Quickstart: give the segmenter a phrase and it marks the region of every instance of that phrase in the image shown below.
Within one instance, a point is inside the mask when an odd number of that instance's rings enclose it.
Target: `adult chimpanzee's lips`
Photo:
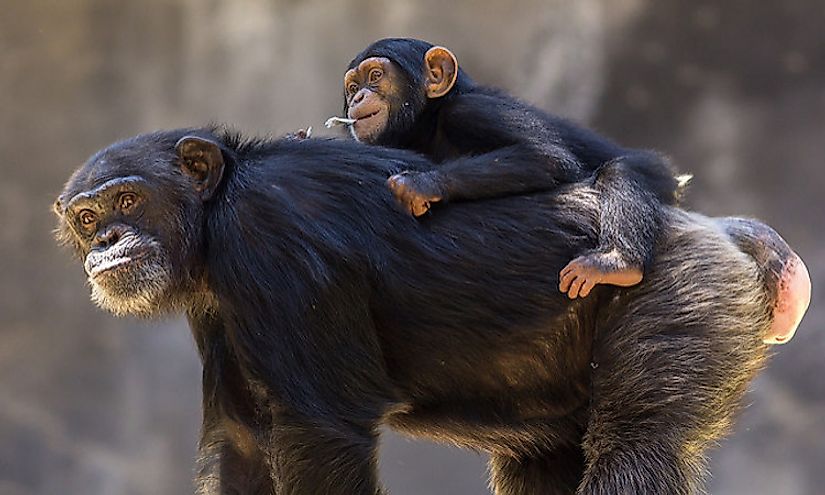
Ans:
[[[84,265],[87,274],[92,278],[94,278],[113,271],[125,268],[137,261],[141,260],[151,255],[153,248],[151,244],[146,242],[139,237],[133,234],[127,234],[114,245],[102,250],[92,250],[86,257]]]
[[[89,267],[88,274],[92,277],[94,277],[108,271],[123,267],[133,261],[132,257],[125,256],[102,261]]]
[[[128,268],[129,265],[148,257],[150,253],[148,249],[132,250],[129,254],[119,255],[105,256],[94,258],[87,257],[85,265],[86,271],[89,276],[94,278],[115,270]]]

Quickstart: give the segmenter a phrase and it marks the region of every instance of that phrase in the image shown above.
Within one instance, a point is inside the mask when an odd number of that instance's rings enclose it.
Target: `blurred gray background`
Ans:
[[[370,0],[141,0],[5,0],[0,9],[0,448],[0,493],[4,495],[43,494],[187,494],[199,422],[199,362],[183,320],[152,322],[115,319],[89,304],[82,268],[54,245],[49,207],[70,172],[99,147],[141,131],[221,121],[252,133],[282,133],[312,124],[318,132],[325,118],[340,111],[341,76],[349,59],[371,41],[384,36],[416,36],[449,46],[477,80],[502,86],[544,108],[578,119],[629,145],[661,149],[696,177],[690,198],[690,207],[712,215],[739,214],[763,218],[784,235],[808,263],[814,283],[813,304],[795,339],[777,352],[768,369],[755,383],[734,434],[712,453],[711,494],[823,494],[825,483],[825,304],[825,194],[825,4],[820,0],[749,1],[595,0],[500,1]],[[486,494],[485,456],[387,435],[383,443],[383,479],[394,494]]]

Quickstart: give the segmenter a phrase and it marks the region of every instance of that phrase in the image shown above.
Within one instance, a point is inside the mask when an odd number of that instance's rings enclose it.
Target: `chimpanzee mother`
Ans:
[[[378,494],[376,448],[379,425],[491,453],[492,484],[497,494],[688,494],[700,490],[705,448],[725,433],[748,383],[765,359],[764,333],[783,316],[790,336],[807,304],[807,274],[801,261],[771,229],[755,221],[715,220],[677,210],[666,210],[667,227],[648,277],[634,288],[597,287],[589,299],[572,301],[557,290],[559,269],[574,255],[597,244],[598,200],[585,184],[565,186],[553,192],[454,205],[424,223],[401,211],[385,185],[387,177],[403,170],[426,170],[431,164],[412,153],[332,140],[249,141],[212,128],[156,132],[120,142],[97,153],[72,176],[54,207],[60,217],[60,236],[83,261],[95,302],[116,314],[151,315],[186,312],[203,361],[203,426],[197,473],[197,494]]]

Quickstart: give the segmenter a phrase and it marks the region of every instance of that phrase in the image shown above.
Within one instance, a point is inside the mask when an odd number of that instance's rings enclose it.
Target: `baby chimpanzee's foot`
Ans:
[[[388,186],[393,193],[400,204],[412,214],[417,217],[422,215],[429,210],[431,203],[437,202],[442,199],[442,195],[434,177],[430,174],[426,172],[404,172],[391,176],[387,182]]]
[[[606,284],[626,287],[635,285],[642,281],[643,275],[641,268],[632,266],[625,262],[616,250],[606,253],[593,253],[578,257],[571,261],[560,273],[560,281],[559,288],[561,292],[566,293],[570,299],[587,296],[596,284]]]

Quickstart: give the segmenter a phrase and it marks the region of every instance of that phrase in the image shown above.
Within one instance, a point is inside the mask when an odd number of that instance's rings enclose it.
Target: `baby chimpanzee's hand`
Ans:
[[[432,203],[438,202],[442,199],[442,195],[435,179],[431,172],[404,172],[391,176],[387,182],[388,186],[402,206],[413,215],[417,217],[422,215],[428,211]]]
[[[284,136],[287,139],[298,140],[302,140],[310,138],[312,132],[312,128],[311,126],[305,129],[300,129],[293,133],[289,133]]]

